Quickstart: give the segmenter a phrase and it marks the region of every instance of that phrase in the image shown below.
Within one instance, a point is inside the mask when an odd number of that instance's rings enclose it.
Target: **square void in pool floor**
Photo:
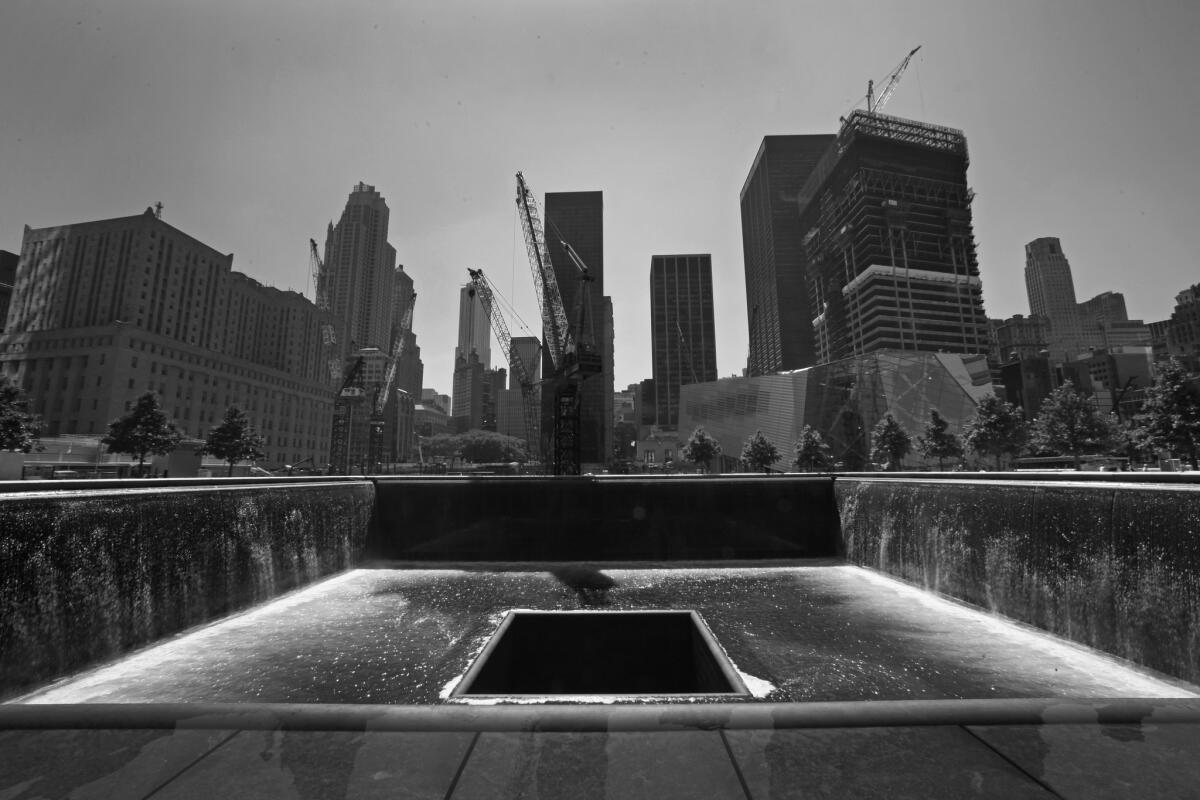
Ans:
[[[460,697],[489,696],[553,697],[558,696],[668,696],[691,695],[745,696],[746,688],[699,615],[693,611],[510,611],[453,694]]]

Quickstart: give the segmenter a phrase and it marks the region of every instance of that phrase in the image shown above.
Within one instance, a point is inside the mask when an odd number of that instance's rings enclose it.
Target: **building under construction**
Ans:
[[[962,131],[860,110],[846,118],[836,140],[815,167],[800,193],[800,211],[818,364],[881,350],[987,353],[988,339],[970,210],[972,195],[966,180],[969,151]]]

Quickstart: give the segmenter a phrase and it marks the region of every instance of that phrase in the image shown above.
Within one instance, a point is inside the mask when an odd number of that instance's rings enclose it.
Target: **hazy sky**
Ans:
[[[538,316],[514,204],[516,170],[523,170],[534,192],[603,190],[605,202],[605,288],[615,304],[617,387],[650,376],[648,280],[651,254],[709,252],[714,259],[719,374],[739,373],[747,354],[746,318],[738,193],[765,134],[834,132],[841,116],[916,45],[922,45],[886,112],[963,129],[970,145],[975,225],[987,313],[995,317],[1027,312],[1022,245],[1039,236],[1059,236],[1070,260],[1080,301],[1107,289],[1124,292],[1132,318],[1167,318],[1176,292],[1200,280],[1197,260],[1200,104],[1200,4],[1193,0],[1042,2],[715,2],[322,0],[318,2],[2,0],[0,7],[0,249],[19,251],[23,229],[137,214],[161,200],[166,222],[234,257],[234,267],[267,284],[308,292],[308,239],[320,242],[358,180],[375,185],[391,207],[390,240],[419,291],[415,322],[428,386],[450,393],[458,297],[468,267],[481,267],[537,334]]]

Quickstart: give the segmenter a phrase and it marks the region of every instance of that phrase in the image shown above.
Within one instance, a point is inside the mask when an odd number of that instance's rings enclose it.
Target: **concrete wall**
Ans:
[[[713,476],[568,478],[402,478],[377,480],[378,522],[368,548],[369,556],[388,559],[500,561],[661,560],[833,557],[837,547],[837,520],[831,477]]]
[[[843,554],[849,561],[867,566],[1191,682],[1200,681],[1200,487],[1189,486],[1041,483],[1033,481],[899,480],[838,477],[833,486],[841,520]]]
[[[374,485],[364,481],[284,485],[133,488],[146,482],[126,482],[130,489],[81,492],[31,492],[0,494],[0,697],[11,696],[55,677],[116,656],[196,624],[215,619],[359,562],[374,505]]]

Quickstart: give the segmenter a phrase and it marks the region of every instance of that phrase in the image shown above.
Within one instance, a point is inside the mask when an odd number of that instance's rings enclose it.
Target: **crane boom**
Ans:
[[[551,262],[536,201],[526,182],[522,173],[517,172],[517,203],[545,333],[544,338],[553,364],[556,369],[562,368],[570,343],[570,331],[560,292]]]
[[[867,99],[867,111],[873,113],[879,113],[895,92],[898,83],[913,57],[920,49],[922,45],[918,46],[909,52],[899,65],[885,78],[887,82],[877,99],[873,97],[874,82],[869,80]]]
[[[482,271],[468,268],[469,275],[503,351],[508,354],[511,369],[521,389],[526,428],[526,440],[531,455],[535,453],[541,454],[538,439],[538,417],[540,412],[538,407],[534,381],[518,350],[512,346],[512,338],[508,328],[494,301],[494,295],[489,282]]]

